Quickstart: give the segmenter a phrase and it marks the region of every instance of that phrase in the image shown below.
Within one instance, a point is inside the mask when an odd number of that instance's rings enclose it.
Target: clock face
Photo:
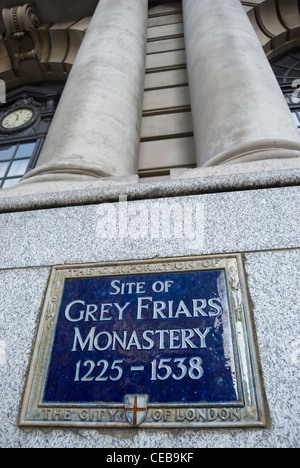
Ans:
[[[2,127],[6,129],[16,129],[23,126],[31,120],[33,116],[33,112],[31,109],[23,108],[24,109],[19,109],[12,112],[8,114],[3,118],[2,123]]]

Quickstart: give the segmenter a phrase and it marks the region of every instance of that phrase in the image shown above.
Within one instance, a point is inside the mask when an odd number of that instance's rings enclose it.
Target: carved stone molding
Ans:
[[[38,14],[36,10],[32,4],[26,4],[22,6],[17,6],[10,9],[5,8],[2,13],[5,26],[8,34],[17,37],[22,37],[26,32],[30,32],[36,30],[40,26],[40,22]]]
[[[7,90],[24,84],[50,80],[65,81],[71,69],[82,41],[91,19],[90,17],[82,18],[78,20],[67,21],[53,24],[41,22],[36,8],[31,2],[23,5],[3,9],[2,13],[6,34],[0,34],[0,78],[5,81]]]
[[[18,69],[23,61],[33,61],[35,62],[34,66],[39,68],[39,62],[43,61],[49,52],[49,44],[42,41],[38,29],[40,25],[40,20],[36,10],[32,4],[28,3],[22,6],[17,6],[10,9],[5,8],[2,13],[4,22],[7,32],[5,40],[12,62],[13,68]]]
[[[242,0],[242,4],[263,47],[266,54],[270,60],[283,53],[294,48],[300,47],[300,13],[298,5],[298,0]]]
[[[47,80],[51,79],[58,80],[66,79],[74,62],[76,56],[91,18],[87,17],[76,21],[67,21],[63,23],[41,23],[36,9],[31,2],[8,9],[4,9],[2,13],[6,29],[6,34],[0,34],[0,79],[4,80],[8,89],[27,83]],[[266,53],[270,60],[294,47],[300,47],[300,15],[298,7],[298,0],[242,0],[243,5]],[[21,46],[25,50],[20,50]],[[17,58],[13,55],[17,53]]]

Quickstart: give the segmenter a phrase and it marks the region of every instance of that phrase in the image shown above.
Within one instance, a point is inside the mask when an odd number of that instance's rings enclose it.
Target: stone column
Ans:
[[[282,93],[255,32],[239,0],[183,0],[184,23],[188,72],[190,87],[197,159],[197,166],[207,166],[257,161],[272,158],[289,158],[300,156],[300,137]]]
[[[24,180],[33,182],[67,180],[82,180],[105,177],[120,177],[132,174],[137,174],[144,84],[148,2],[144,0],[100,0],[80,49],[67,83],[45,142],[36,168],[25,176]]]

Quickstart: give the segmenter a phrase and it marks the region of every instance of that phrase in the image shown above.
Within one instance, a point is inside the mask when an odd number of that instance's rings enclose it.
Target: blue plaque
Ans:
[[[211,257],[175,260],[136,262],[57,268],[53,271],[27,389],[21,417],[21,425],[132,426],[156,427],[162,425],[175,427],[193,425],[200,426],[244,425],[262,425],[261,399],[252,345],[249,340],[250,323],[240,280],[240,259],[235,257]],[[250,403],[257,408],[254,419],[246,409]]]

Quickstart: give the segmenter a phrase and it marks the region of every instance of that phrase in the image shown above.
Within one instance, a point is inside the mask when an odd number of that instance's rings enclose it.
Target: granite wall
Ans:
[[[300,365],[299,314],[299,191],[295,186],[201,194],[129,201],[123,194],[119,202],[48,208],[8,208],[0,215],[1,243],[0,295],[1,299],[0,320],[0,447],[152,447],[161,448],[182,447],[186,448],[211,447],[299,447],[299,369]],[[242,253],[251,304],[251,310],[267,415],[267,427],[263,429],[159,430],[107,430],[65,429],[46,431],[21,429],[18,425],[21,403],[43,302],[52,265],[57,265],[181,256],[220,254],[225,253]],[[170,215],[168,222],[165,216],[166,212]]]

